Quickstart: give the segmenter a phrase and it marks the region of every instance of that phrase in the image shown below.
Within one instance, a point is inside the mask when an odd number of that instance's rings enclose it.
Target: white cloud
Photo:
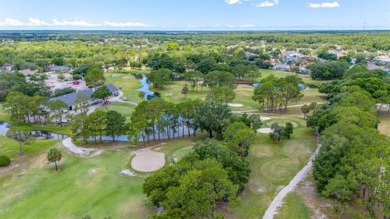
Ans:
[[[315,3],[310,3],[309,2],[308,7],[313,8],[336,8],[340,7],[340,4],[338,2],[334,1],[335,2],[331,2]]]
[[[25,26],[25,23],[22,22],[18,20],[10,18],[5,18],[3,22],[2,20],[0,23],[0,26]]]
[[[258,7],[271,7],[277,5],[279,2],[279,0],[273,0],[269,1],[265,1],[257,3],[252,3],[253,6]]]
[[[137,22],[113,22],[105,21],[104,24],[104,26],[115,27],[150,27],[150,25],[145,24]]]
[[[226,3],[230,5],[239,4],[241,4],[241,0],[225,0]]]
[[[151,26],[143,23],[137,22],[114,22],[106,21],[103,23],[93,23],[82,20],[76,19],[70,20],[60,19],[54,19],[50,22],[42,20],[35,18],[29,18],[27,22],[22,21],[10,18],[6,18],[2,21],[0,21],[0,27],[6,27],[10,28],[15,27],[61,27],[65,28],[82,27],[99,27],[122,28],[136,28],[151,27]]]
[[[66,26],[73,27],[97,27],[101,26],[101,24],[97,24],[91,23],[81,20],[73,20],[69,21],[65,20],[61,20],[53,19],[52,23],[51,23],[47,26],[63,26],[68,27]]]

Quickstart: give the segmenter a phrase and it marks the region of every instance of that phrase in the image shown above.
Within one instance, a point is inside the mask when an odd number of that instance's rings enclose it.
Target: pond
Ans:
[[[154,92],[150,90],[150,85],[152,84],[149,84],[147,80],[147,76],[146,75],[142,75],[142,77],[143,78],[139,79],[141,83],[142,87],[135,90],[140,91],[145,93],[144,99],[148,100],[154,97],[155,97],[155,92]]]
[[[46,139],[64,139],[68,137],[68,135],[64,134],[55,133],[47,131],[46,131],[35,130],[31,131],[31,136],[36,137],[42,137]],[[6,122],[0,121],[0,136],[6,136],[7,133],[10,128],[10,125]]]
[[[168,130],[160,131],[156,131],[155,135],[151,134],[142,133],[145,137],[145,139],[154,140],[162,140],[170,138],[176,138],[188,135],[188,134],[192,135],[194,134],[194,130],[184,125],[178,125],[175,129],[169,128]],[[31,136],[39,138],[50,139],[64,139],[70,136],[63,134],[55,133],[47,131],[31,130]],[[0,136],[5,136],[10,128],[9,124],[0,120]],[[115,141],[125,142],[129,141],[128,136],[126,135],[119,135],[115,137]],[[102,136],[102,141],[111,141],[113,140],[111,136]],[[95,136],[91,136],[89,140],[94,140]],[[155,126],[155,129],[158,130],[158,126]],[[99,139],[99,136],[96,135],[96,139]],[[142,142],[143,140],[142,138],[138,139]]]

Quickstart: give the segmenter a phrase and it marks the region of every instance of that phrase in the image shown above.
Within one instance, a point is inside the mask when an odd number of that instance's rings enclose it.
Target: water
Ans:
[[[48,139],[64,139],[69,137],[68,135],[64,134],[60,134],[47,131],[44,131],[35,130],[31,131],[31,136],[38,137]],[[174,132],[171,128],[169,131],[169,138],[173,138],[174,135],[176,137],[174,138],[182,137],[188,135],[188,130],[191,135],[195,134],[194,133],[193,129],[188,129],[185,125],[181,125],[175,128],[177,129]],[[156,130],[157,133],[153,136],[153,134],[149,134],[149,135],[144,134],[145,138],[145,140],[147,139],[151,140],[168,139],[168,135],[166,132],[162,132],[161,131],[160,136]],[[10,128],[8,123],[0,121],[0,136],[6,136],[7,133],[9,129]],[[115,141],[124,142],[128,142],[129,140],[127,135],[118,135],[116,136],[115,137]],[[110,136],[102,136],[102,140],[105,141],[111,141],[114,139]],[[95,140],[95,136],[92,136],[88,139],[93,140]],[[99,141],[100,136],[96,136],[97,141],[98,139]],[[143,141],[142,136],[139,140],[142,142]],[[157,130],[157,127],[154,128]]]
[[[150,99],[150,98],[155,96],[155,93],[154,92],[150,90],[150,85],[152,84],[149,84],[147,80],[147,76],[146,75],[142,75],[142,79],[140,79],[140,80],[142,87],[135,90],[140,91],[141,91],[145,93],[144,99],[146,100]]]
[[[30,132],[33,137],[42,137],[46,139],[64,139],[68,137],[68,135],[55,133],[47,131],[44,131],[34,130]],[[8,123],[1,121],[0,122],[0,136],[6,136],[7,133],[10,127]]]
[[[9,124],[5,122],[1,121],[0,122],[0,136],[6,136],[7,131],[8,133],[9,128]]]

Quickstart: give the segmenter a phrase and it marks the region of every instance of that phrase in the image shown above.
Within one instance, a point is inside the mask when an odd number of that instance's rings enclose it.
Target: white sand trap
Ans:
[[[262,121],[267,121],[272,119],[268,117],[267,117],[260,117],[261,122]]]
[[[161,168],[165,165],[165,154],[163,153],[151,151],[150,149],[144,149],[133,153],[135,154],[135,155],[131,162],[131,165],[133,169],[138,171],[145,172],[150,172],[155,171]]]
[[[243,107],[244,105],[243,104],[235,103],[228,103],[228,106],[233,107]]]
[[[135,173],[134,173],[128,169],[124,169],[126,170],[122,170],[120,173],[120,174],[130,176],[135,176]]]
[[[269,128],[261,128],[257,130],[257,132],[266,134],[274,132]]]

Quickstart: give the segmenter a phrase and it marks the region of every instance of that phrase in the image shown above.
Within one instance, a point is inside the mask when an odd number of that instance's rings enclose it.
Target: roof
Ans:
[[[103,86],[97,86],[95,87],[89,88],[71,93],[56,97],[52,98],[51,101],[61,100],[61,101],[65,102],[68,106],[73,106],[79,94],[83,93],[88,97],[86,98],[91,99],[92,94],[98,89]],[[118,92],[119,90],[117,87],[112,84],[106,84],[105,86],[113,93]]]

